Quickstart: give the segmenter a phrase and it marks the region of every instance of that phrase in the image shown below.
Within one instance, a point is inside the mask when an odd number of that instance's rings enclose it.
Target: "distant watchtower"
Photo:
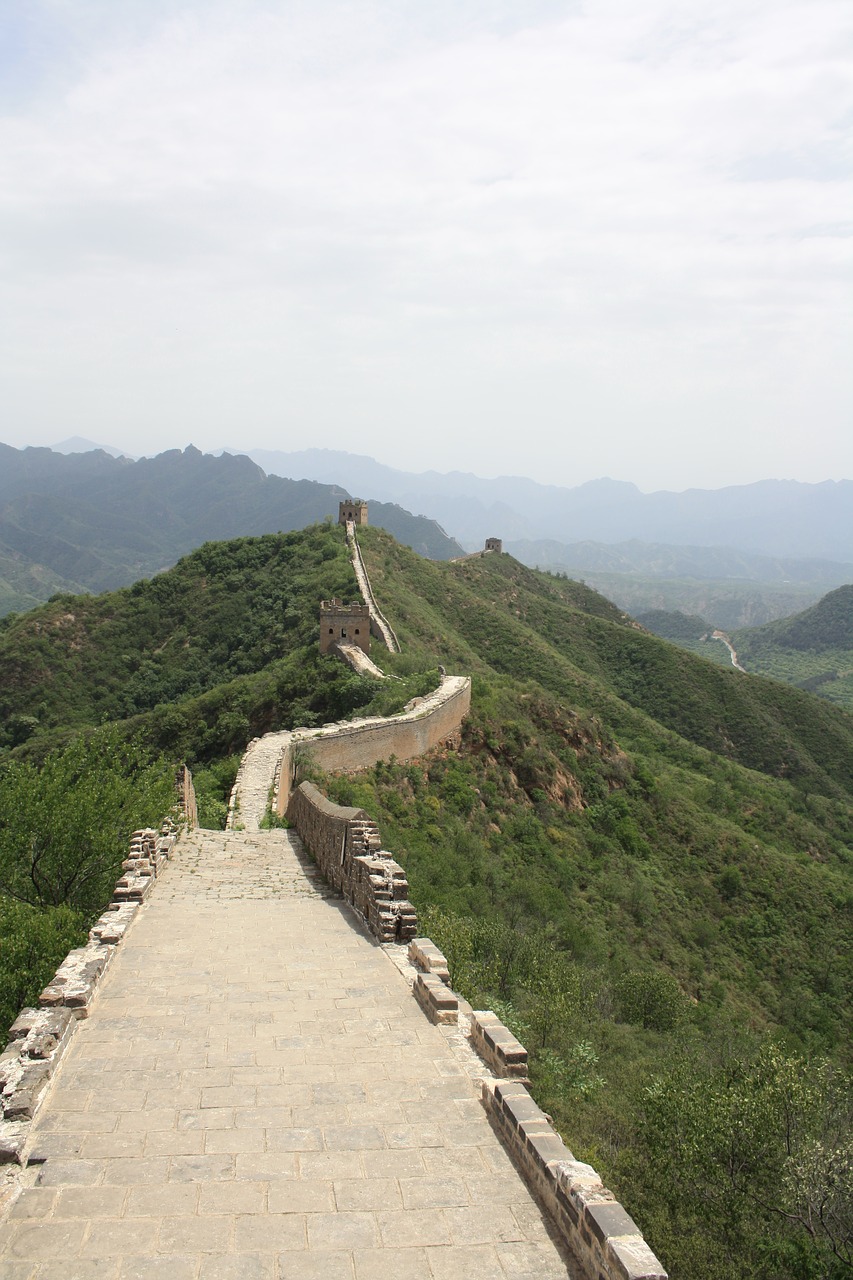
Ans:
[[[494,537],[490,537],[485,540],[485,551],[492,551],[501,554],[502,552],[502,540]]]
[[[368,526],[368,503],[359,499],[339,503],[339,524],[344,525],[351,521],[357,525]]]
[[[326,653],[338,642],[353,644],[369,654],[370,648],[370,617],[368,605],[357,602],[347,604],[333,597],[331,601],[322,601],[320,605],[320,653]]]

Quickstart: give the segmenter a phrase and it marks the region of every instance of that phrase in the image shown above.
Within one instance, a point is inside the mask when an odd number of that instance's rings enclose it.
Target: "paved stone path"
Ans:
[[[568,1268],[543,1219],[490,1127],[477,1096],[472,1063],[457,1031],[431,1026],[414,1001],[393,954],[373,944],[342,903],[323,887],[289,832],[198,833],[183,842],[138,917],[102,986],[90,1018],[79,1027],[36,1127],[37,1180],[20,1194],[0,1228],[0,1280],[301,1280],[419,1279],[566,1278]]]
[[[293,738],[293,734],[287,730],[268,734],[251,742],[242,759],[231,800],[238,802],[236,811],[232,808],[229,818],[229,826],[237,826],[249,831],[257,831],[266,812],[270,797],[270,790],[283,750]]]

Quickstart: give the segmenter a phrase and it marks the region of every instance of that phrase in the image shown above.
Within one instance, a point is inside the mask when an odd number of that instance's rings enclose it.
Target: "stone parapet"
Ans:
[[[178,835],[172,821],[167,820],[159,832],[151,828],[134,831],[112,901],[91,929],[87,945],[71,950],[39,997],[39,1008],[24,1008],[10,1028],[8,1044],[0,1056],[0,1164],[23,1163],[31,1124],[48,1090],[77,1021],[86,1017],[102,978],[163,863],[171,856]]]
[[[459,1006],[458,997],[439,977],[429,973],[418,973],[413,984],[413,995],[432,1023],[454,1025],[458,1023]]]
[[[472,1045],[498,1078],[514,1078],[526,1081],[528,1069],[528,1051],[492,1011],[472,1011],[470,1023],[470,1033]]]
[[[485,1080],[481,1083],[483,1102],[522,1174],[543,1201],[584,1274],[597,1280],[667,1280],[667,1273],[647,1245],[637,1225],[590,1166],[576,1160],[520,1080]]]
[[[428,938],[413,938],[409,945],[408,952],[408,958],[414,966],[424,972],[429,973],[441,979],[444,983],[449,984],[450,979],[448,962],[443,954],[435,944]]]
[[[667,1280],[666,1272],[645,1241],[636,1223],[603,1183],[594,1168],[576,1160],[527,1089],[528,1052],[493,1011],[469,1011],[465,1005],[471,1044],[493,1074],[482,1079],[482,1101],[522,1176],[550,1213],[577,1264],[577,1275],[585,1280]],[[410,944],[407,957],[420,970],[414,979],[413,994],[432,1023],[457,1024],[460,1000],[438,975],[447,969],[446,959],[429,938],[416,938]]]
[[[389,853],[382,851],[378,828],[363,810],[335,804],[324,796],[310,783],[303,783],[291,794],[286,815],[328,883],[352,905],[366,921],[371,932],[382,942],[406,942],[417,932],[417,918],[408,896],[408,882],[404,871]]]
[[[85,947],[72,950],[62,963],[51,981],[44,989],[39,998],[39,1005],[44,1008],[64,1008],[72,1011],[77,1019],[86,1018],[96,990],[115,953],[115,947],[99,942],[89,942]]]

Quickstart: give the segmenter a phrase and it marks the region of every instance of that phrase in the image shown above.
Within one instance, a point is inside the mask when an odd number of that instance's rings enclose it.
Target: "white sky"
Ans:
[[[76,433],[141,454],[176,446],[350,449],[402,468],[524,474],[570,486],[605,474],[650,488],[718,487],[772,476],[816,480],[853,476],[853,271],[853,13],[848,0],[526,0],[198,0],[0,0],[0,441],[50,445]]]

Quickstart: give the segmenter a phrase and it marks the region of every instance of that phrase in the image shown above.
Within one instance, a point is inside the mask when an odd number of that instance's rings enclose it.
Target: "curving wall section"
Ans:
[[[417,758],[440,745],[457,743],[462,723],[470,708],[471,682],[469,677],[443,676],[439,688],[425,698],[415,700],[408,710],[398,716],[369,718],[327,726],[317,730],[294,730],[283,744],[277,774],[275,810],[281,816],[286,813],[294,778],[297,749],[306,751],[323,770],[330,772],[356,772],[394,756],[400,763]]]

